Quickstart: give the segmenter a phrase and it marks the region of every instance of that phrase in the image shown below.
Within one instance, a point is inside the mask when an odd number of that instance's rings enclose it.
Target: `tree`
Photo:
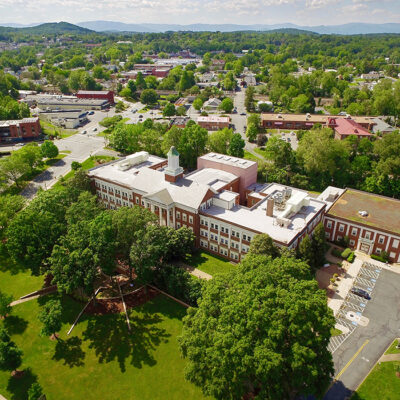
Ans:
[[[259,234],[254,236],[250,244],[250,248],[249,252],[252,254],[259,255],[269,256],[274,258],[279,256],[279,249],[274,243],[271,237],[267,234]]]
[[[59,153],[58,147],[51,141],[50,140],[46,140],[41,146],[40,148],[42,153],[42,156],[45,158],[55,158]]]
[[[170,103],[169,103],[164,107],[163,112],[163,116],[170,117],[168,116],[172,116],[176,114],[176,110],[174,105]]]
[[[206,145],[208,137],[208,131],[193,122],[189,121],[189,122],[183,130],[178,148],[180,155],[181,164],[186,167],[192,169],[196,167],[197,162],[197,158],[205,153]]]
[[[28,400],[45,400],[44,393],[43,395],[43,390],[39,383],[35,382],[30,386],[30,387],[28,390]]]
[[[258,129],[256,125],[252,123],[249,123],[246,130],[246,136],[250,142],[251,142],[255,141],[258,134]]]
[[[11,341],[7,331],[1,327],[0,332],[0,370],[7,370],[14,371],[21,365],[22,361],[22,352],[16,345],[13,341]]]
[[[38,315],[39,321],[43,324],[40,333],[43,336],[51,336],[57,339],[56,333],[61,329],[62,323],[62,310],[61,303],[59,299],[55,300],[50,300],[45,303],[41,311]]]
[[[136,81],[136,88],[140,90],[148,88],[147,87],[146,82],[141,71],[140,70],[137,74]]]
[[[185,116],[187,111],[185,106],[178,106],[176,110],[176,114],[179,116]]]
[[[126,107],[124,103],[125,102],[120,101],[119,100],[115,106],[115,111],[117,112],[121,112],[125,110],[126,108]]]
[[[313,264],[312,266],[315,268],[321,267],[325,262],[325,254],[327,250],[326,235],[324,226],[321,221],[315,228],[313,232],[312,239],[312,245],[314,257]]]
[[[156,103],[158,98],[158,96],[155,90],[153,89],[144,89],[142,93],[140,99],[140,101],[144,104],[148,105],[152,105]]]
[[[6,229],[10,222],[20,210],[24,207],[25,203],[25,199],[20,195],[16,195],[2,194],[0,197],[0,237],[2,237]]]
[[[76,171],[82,168],[82,164],[76,161],[72,161],[71,165],[71,169],[74,171]]]
[[[203,100],[199,97],[197,97],[193,102],[193,107],[198,111],[200,111],[203,105]]]
[[[254,87],[251,86],[247,88],[245,94],[245,100],[244,104],[247,111],[250,112],[254,111],[254,90],[255,92]]]
[[[179,91],[183,92],[195,85],[195,83],[193,71],[190,71],[184,70],[182,73],[179,83]]]
[[[235,272],[215,277],[204,286],[198,308],[189,308],[183,323],[183,331],[179,341],[181,352],[188,362],[185,371],[185,378],[200,387],[205,395],[221,399],[249,397],[256,396],[261,399],[282,399],[311,394],[321,397],[329,385],[334,371],[331,353],[327,348],[335,321],[332,311],[327,306],[325,292],[318,289],[318,283],[313,279],[309,266],[304,262],[291,257],[272,258],[249,254]]]
[[[273,161],[275,165],[279,168],[284,168],[289,165],[293,162],[293,153],[290,144],[284,141],[277,136],[272,136],[266,144],[265,149],[266,156],[268,159]]]
[[[228,154],[232,156],[242,158],[244,157],[244,153],[245,141],[244,141],[239,133],[236,133],[232,135],[229,145],[228,150]]]
[[[23,174],[27,172],[28,168],[26,163],[20,155],[16,151],[7,157],[0,159],[0,178],[3,184],[6,185],[10,182],[14,183],[18,189],[20,188],[19,179]]]
[[[299,255],[301,258],[303,260],[309,265],[313,268],[314,268],[314,262],[315,258],[314,253],[312,242],[309,235],[307,233],[306,235],[300,243],[298,253],[299,251]]]
[[[234,107],[234,105],[232,99],[228,98],[224,98],[226,99],[223,99],[219,107],[222,110],[226,113],[231,113]]]
[[[34,167],[38,165],[41,162],[42,158],[42,153],[40,147],[36,144],[38,143],[31,143],[26,145],[21,149],[17,151],[17,152],[21,158],[28,166],[31,171],[32,171]]]
[[[6,318],[7,315],[11,313],[12,309],[12,308],[10,305],[13,300],[13,296],[11,295],[7,295],[7,294],[0,291],[0,317],[5,318]]]
[[[222,130],[216,131],[212,133],[208,136],[208,147],[211,152],[215,152],[225,154],[227,154],[229,145],[231,141],[233,134],[232,130],[228,128],[223,128]]]

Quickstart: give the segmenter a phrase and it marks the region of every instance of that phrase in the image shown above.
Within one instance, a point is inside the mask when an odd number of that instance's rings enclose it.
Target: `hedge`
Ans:
[[[351,252],[347,259],[348,262],[353,263],[354,259],[355,259],[355,255],[354,252]]]
[[[373,259],[386,263],[388,261],[386,260],[381,256],[372,254],[370,257]]]
[[[346,248],[341,254],[341,256],[343,259],[347,259],[349,257],[352,252],[353,251],[349,248]]]

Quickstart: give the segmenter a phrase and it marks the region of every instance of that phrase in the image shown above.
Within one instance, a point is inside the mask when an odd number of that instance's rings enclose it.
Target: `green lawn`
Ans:
[[[15,300],[22,296],[30,293],[41,288],[43,283],[43,276],[32,276],[29,270],[24,268],[16,263],[12,262],[10,259],[0,256],[0,291],[1,291],[13,296]]]
[[[400,349],[397,349],[396,347],[399,343],[400,345],[400,340],[396,339],[395,339],[389,348],[385,353],[386,354],[400,354]]]
[[[47,121],[41,119],[40,123],[42,128],[42,132],[46,135],[53,136],[57,136],[62,139],[73,135],[77,133],[78,133],[78,131],[73,129],[66,129],[59,127],[56,126]]]
[[[163,296],[159,296],[152,301],[140,307],[130,310],[132,333],[129,333],[124,314],[116,314],[101,316],[84,316],[68,338],[66,333],[82,306],[67,296],[63,300],[63,323],[59,341],[52,341],[48,338],[39,336],[40,324],[36,318],[40,307],[37,299],[16,306],[12,319],[1,323],[7,325],[14,341],[24,352],[22,369],[26,371],[25,375],[19,379],[12,378],[8,372],[0,372],[0,392],[9,400],[26,400],[26,389],[37,380],[43,388],[48,400],[88,400],[111,399],[116,400],[139,399],[143,400],[170,399],[204,399],[200,389],[185,381],[183,374],[185,362],[180,355],[177,339],[182,329],[182,319],[186,312],[185,308]],[[38,299],[42,303],[48,301],[53,295]]]
[[[400,380],[396,375],[396,371],[400,371],[400,364],[399,360],[394,362],[382,362],[374,367],[374,368],[362,385],[352,397],[352,400],[396,400],[400,398]]]
[[[260,159],[251,153],[246,150],[244,150],[244,158],[252,161],[260,161]]]
[[[209,253],[202,251],[192,255],[187,264],[211,275],[214,275],[218,273],[227,273],[232,271],[236,269],[236,265],[231,263],[224,259],[218,256],[212,255]]]

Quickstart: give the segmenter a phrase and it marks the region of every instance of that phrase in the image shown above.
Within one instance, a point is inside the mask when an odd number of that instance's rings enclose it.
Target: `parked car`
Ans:
[[[87,114],[89,115],[93,115],[94,113],[94,111],[91,111]]]
[[[85,134],[88,132],[85,130],[80,133]]]
[[[139,118],[143,118],[143,115],[139,115]]]
[[[242,113],[240,113],[240,115],[244,116],[248,115],[244,112]]]
[[[351,290],[352,293],[356,295],[365,299],[370,300],[371,298],[370,294],[366,291],[360,288],[356,287],[352,287]]]
[[[93,132],[96,132],[97,130],[96,126],[94,129],[93,127]]]

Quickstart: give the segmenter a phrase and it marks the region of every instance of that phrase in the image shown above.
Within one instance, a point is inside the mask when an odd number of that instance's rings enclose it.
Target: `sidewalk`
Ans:
[[[379,362],[397,361],[400,361],[400,354],[385,354],[387,355],[383,355],[379,360]]]
[[[359,251],[355,251],[355,256],[363,261],[368,262],[377,266],[384,269],[400,274],[400,265],[398,264],[387,264],[373,259],[369,256],[366,254]]]
[[[357,257],[347,270],[345,276],[341,277],[340,281],[337,282],[338,285],[335,290],[335,293],[332,298],[328,302],[328,306],[333,310],[335,317],[348,293],[353,285],[355,278],[356,278],[363,263],[363,260]]]

